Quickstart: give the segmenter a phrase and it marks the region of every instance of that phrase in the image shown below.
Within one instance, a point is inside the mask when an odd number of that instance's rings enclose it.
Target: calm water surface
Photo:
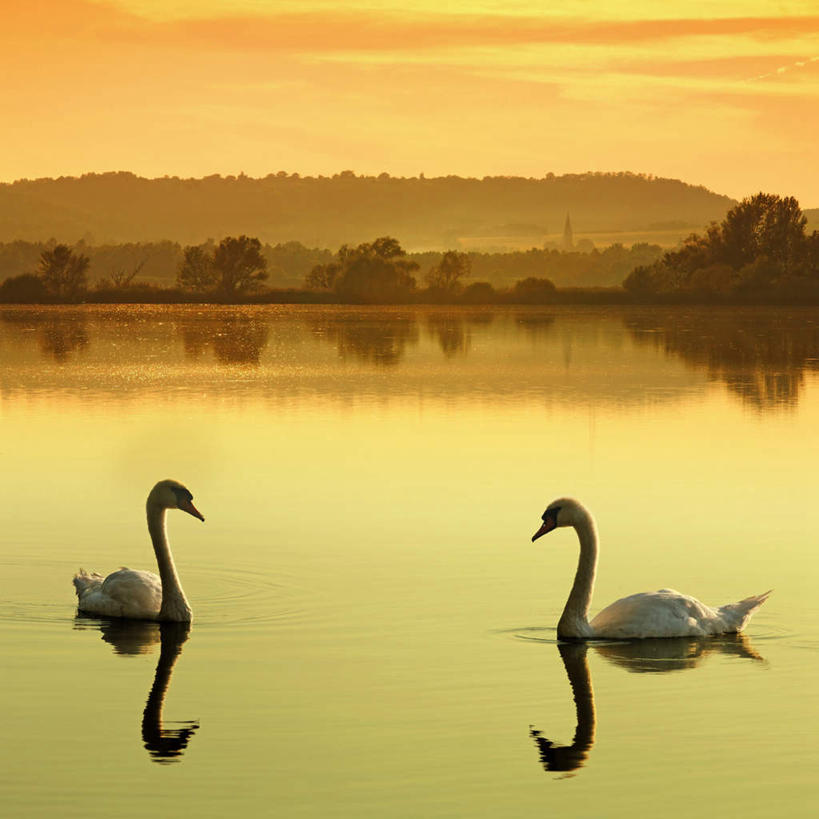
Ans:
[[[0,748],[0,796],[4,816],[116,817],[169,816],[475,817],[688,815],[812,816],[819,796],[816,681],[819,670],[816,468],[819,421],[819,313],[812,310],[503,310],[150,308],[0,309],[0,695],[4,740]],[[531,544],[544,505],[561,494],[575,494],[595,512],[601,534],[601,557],[593,611],[628,593],[671,585],[715,605],[776,588],[742,638],[558,646],[555,629],[578,559],[575,536],[565,529]],[[155,481],[168,476],[185,481],[208,522],[171,512],[169,536],[195,620],[190,630],[78,618],[70,576],[80,567],[106,572],[121,566],[155,568],[144,520],[144,498]]]

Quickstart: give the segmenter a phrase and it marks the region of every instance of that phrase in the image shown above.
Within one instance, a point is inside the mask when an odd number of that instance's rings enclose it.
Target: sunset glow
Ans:
[[[0,38],[0,103],[3,113],[0,181],[126,169],[145,176],[245,173],[256,177],[279,171],[329,175],[347,169],[364,174],[485,176],[629,170],[679,178],[738,198],[762,190],[797,196],[804,207],[819,207],[819,170],[815,158],[819,118],[819,15],[814,3],[759,0],[593,3],[565,0],[550,4],[527,2],[414,2],[411,10],[396,0],[338,3],[321,0],[209,0],[34,0],[5,11]]]

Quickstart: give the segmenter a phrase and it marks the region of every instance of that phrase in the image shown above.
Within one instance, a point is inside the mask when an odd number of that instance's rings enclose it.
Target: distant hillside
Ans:
[[[347,171],[332,177],[303,177],[282,172],[259,179],[244,176],[146,179],[124,172],[0,183],[0,241],[56,239],[61,242],[99,244],[168,240],[188,244],[244,233],[273,244],[295,240],[314,248],[336,248],[344,243],[359,243],[384,235],[396,236],[410,251],[459,247],[486,250],[538,246],[560,239],[568,212],[577,238],[590,237],[597,243],[649,241],[667,244],[722,218],[734,200],[676,180],[652,178],[628,173],[568,175],[541,178],[489,177],[480,180],[453,176],[433,178],[362,177]]]

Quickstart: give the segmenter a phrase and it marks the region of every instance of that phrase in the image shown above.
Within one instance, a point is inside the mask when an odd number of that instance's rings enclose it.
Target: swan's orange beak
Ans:
[[[556,517],[549,515],[544,520],[542,525],[536,533],[532,537],[532,542],[556,528],[557,522]]]
[[[191,501],[187,500],[183,500],[178,503],[178,508],[188,513],[204,522],[205,518],[196,508]]]

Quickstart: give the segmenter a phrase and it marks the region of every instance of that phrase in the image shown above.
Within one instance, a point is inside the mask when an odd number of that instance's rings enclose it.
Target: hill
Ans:
[[[484,251],[525,248],[560,241],[567,212],[571,215],[576,239],[586,237],[599,243],[653,241],[666,246],[722,217],[734,203],[730,198],[675,180],[624,173],[612,174],[595,173],[534,178],[508,177],[465,178],[454,176],[427,178],[365,177],[346,171],[331,177],[306,177],[282,172],[262,178],[209,176],[201,179],[162,178],[148,179],[122,172],[0,183],[0,242],[56,240],[69,243],[105,244],[167,240],[187,245],[244,233],[271,244],[295,241],[317,248],[336,248],[344,243],[357,243],[384,235],[397,236],[409,250],[432,250],[457,247]]]

